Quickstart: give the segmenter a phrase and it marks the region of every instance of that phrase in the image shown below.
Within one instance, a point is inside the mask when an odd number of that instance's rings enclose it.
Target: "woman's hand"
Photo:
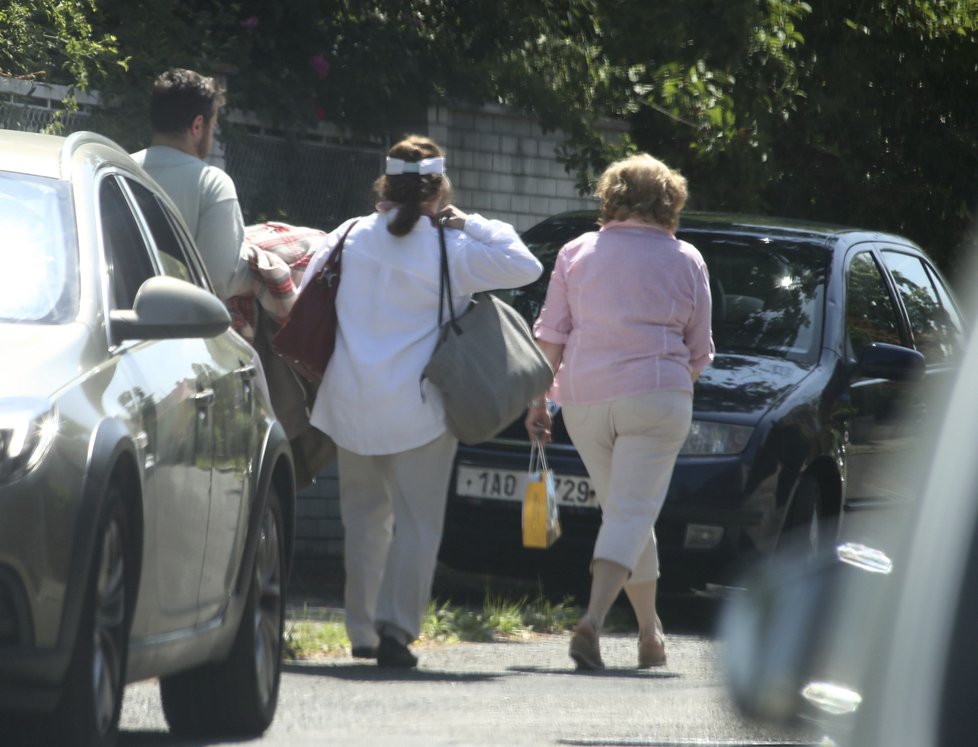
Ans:
[[[552,420],[546,401],[541,404],[535,407],[532,402],[528,409],[524,425],[531,439],[538,439],[543,443],[549,443],[552,439]]]
[[[437,213],[436,217],[439,222],[443,222],[449,228],[463,231],[468,215],[453,205],[448,205]]]

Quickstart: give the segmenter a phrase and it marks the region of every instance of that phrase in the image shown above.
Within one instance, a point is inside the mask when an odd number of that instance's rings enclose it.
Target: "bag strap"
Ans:
[[[445,234],[445,227],[448,221],[448,217],[443,217],[438,220],[437,225],[439,235],[440,255],[439,311],[438,316],[438,326],[440,330],[444,322],[444,308],[447,299],[447,304],[452,326],[458,331],[452,298],[448,258]]]
[[[534,437],[531,442],[530,461],[528,471],[533,474],[538,471],[543,472],[548,472],[549,470],[545,452],[545,445],[538,437]]]
[[[322,269],[315,278],[317,282],[325,282],[328,287],[332,286],[333,282],[338,280],[341,268],[342,252],[346,239],[360,218],[356,218],[342,235],[339,241],[328,257]]]

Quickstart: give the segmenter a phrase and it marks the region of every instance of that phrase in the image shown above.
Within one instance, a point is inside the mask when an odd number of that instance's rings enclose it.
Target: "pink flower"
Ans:
[[[317,53],[310,57],[309,62],[315,74],[321,79],[325,79],[329,72],[330,64],[321,54]]]
[[[251,16],[251,17],[244,19],[240,21],[240,26],[243,28],[256,28],[259,24],[259,18],[256,16]]]

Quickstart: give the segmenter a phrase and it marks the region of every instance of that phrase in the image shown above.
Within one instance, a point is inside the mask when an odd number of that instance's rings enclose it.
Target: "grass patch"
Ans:
[[[488,642],[499,638],[510,639],[526,638],[536,634],[561,633],[573,627],[584,611],[569,598],[556,602],[549,600],[541,593],[534,598],[524,597],[517,600],[509,600],[487,591],[482,607],[477,609],[457,606],[450,601],[433,600],[429,603],[419,640],[447,644],[461,642]],[[285,633],[285,658],[292,660],[312,659],[349,652],[350,644],[344,628],[342,614],[333,614],[321,620],[301,619],[287,623]],[[620,625],[616,615],[609,615],[606,629],[613,630]]]
[[[570,598],[556,603],[545,598],[541,595],[532,600],[525,597],[512,601],[487,592],[482,609],[471,609],[456,607],[449,602],[432,601],[429,605],[420,638],[445,642],[469,641],[474,642],[484,642],[500,638],[518,638],[536,634],[561,632],[573,626],[582,614],[582,610],[574,606]]]
[[[346,634],[342,616],[338,615],[330,615],[322,620],[303,619],[287,622],[284,634],[284,655],[287,660],[297,660],[312,659],[345,653],[350,649],[350,643]]]

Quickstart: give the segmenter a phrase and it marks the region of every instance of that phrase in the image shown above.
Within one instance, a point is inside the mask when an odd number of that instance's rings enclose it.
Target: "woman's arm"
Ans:
[[[447,236],[451,266],[450,271],[454,290],[462,296],[481,291],[521,287],[534,281],[542,274],[543,266],[524,244],[512,226],[497,220],[488,220],[478,214],[467,214],[464,219],[462,233],[449,232]],[[457,225],[463,214],[450,205],[440,214],[450,218],[449,227]]]

